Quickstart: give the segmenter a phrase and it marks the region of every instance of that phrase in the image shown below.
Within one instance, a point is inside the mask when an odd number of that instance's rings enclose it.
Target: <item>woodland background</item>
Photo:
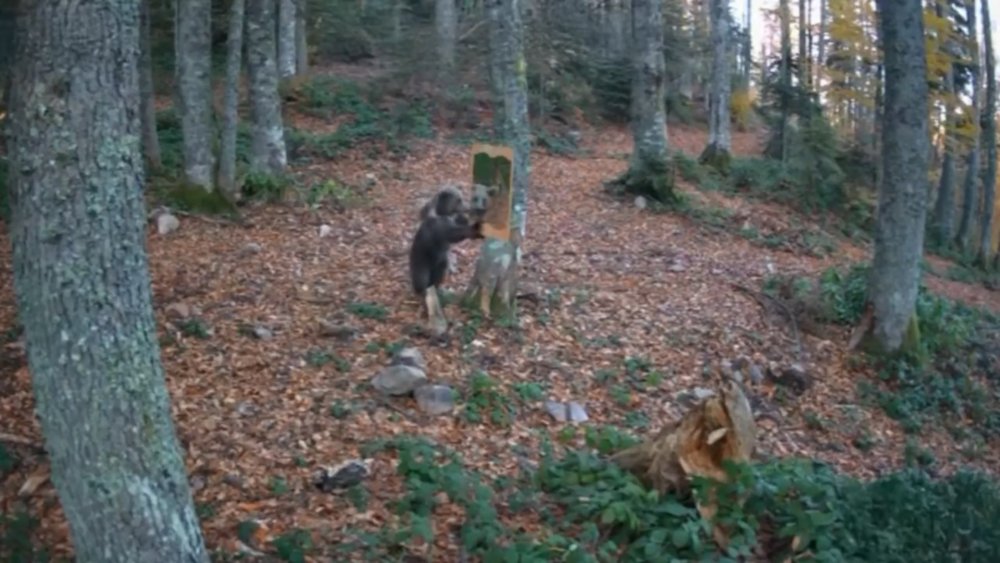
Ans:
[[[761,14],[774,34],[737,20],[724,0],[543,1],[347,0],[143,1],[139,67],[148,245],[156,328],[174,422],[198,521],[213,560],[542,561],[786,560],[793,555],[827,561],[995,561],[1000,549],[1000,490],[995,482],[1000,428],[1000,206],[996,199],[996,97],[987,7],[973,0],[923,2],[930,153],[925,239],[916,307],[920,340],[907,358],[884,360],[848,350],[853,328],[864,322],[883,162],[883,58],[875,3],[867,0],[779,0],[767,8],[741,0],[740,14]],[[459,269],[446,283],[449,316],[456,322],[450,346],[433,347],[417,334],[417,303],[407,287],[406,256],[420,206],[443,184],[470,181],[471,143],[501,141],[516,147],[524,227],[516,317],[487,318],[458,302],[479,251],[473,243],[458,245]],[[15,561],[65,560],[73,556],[65,510],[53,486],[25,352],[24,323],[13,290],[7,146],[0,154],[0,206],[5,226],[0,265],[0,559]],[[728,550],[718,550],[708,522],[684,498],[655,495],[605,457],[654,433],[711,394],[718,371],[741,371],[757,424],[757,453],[721,491],[720,518],[730,529]],[[636,58],[650,33],[632,23],[637,8],[662,13],[663,105],[666,122],[664,183],[633,176],[642,146],[633,140],[637,120]],[[373,389],[372,379],[402,348],[419,347],[430,380],[454,389],[455,400],[445,416],[430,416],[412,399],[387,398]],[[9,110],[15,53],[15,8],[0,7],[0,76]],[[561,421],[546,401],[577,401],[585,407],[587,422]],[[357,459],[354,476],[316,480],[324,469]],[[525,95],[526,120],[509,115]]]

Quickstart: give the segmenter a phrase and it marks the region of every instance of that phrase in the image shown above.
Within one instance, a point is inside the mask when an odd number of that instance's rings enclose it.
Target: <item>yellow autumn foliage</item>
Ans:
[[[749,122],[752,112],[752,100],[750,91],[745,88],[738,88],[733,91],[730,97],[730,109],[731,117],[736,126],[739,131],[745,131],[749,126]]]

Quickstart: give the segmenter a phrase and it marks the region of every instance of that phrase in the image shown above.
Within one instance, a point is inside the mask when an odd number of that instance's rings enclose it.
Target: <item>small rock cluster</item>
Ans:
[[[421,411],[430,415],[446,414],[455,408],[455,393],[451,386],[429,382],[426,373],[426,363],[420,351],[415,348],[409,347],[401,350],[395,355],[389,365],[376,374],[372,380],[373,387],[382,394],[390,396],[403,396],[412,395]]]

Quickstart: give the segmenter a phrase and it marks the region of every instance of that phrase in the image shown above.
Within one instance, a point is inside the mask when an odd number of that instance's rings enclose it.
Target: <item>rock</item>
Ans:
[[[425,413],[431,415],[438,415],[445,414],[452,411],[455,405],[455,393],[453,389],[447,385],[437,384],[425,384],[416,388],[413,392],[414,397],[420,410]]]
[[[239,474],[233,473],[229,473],[224,476],[222,480],[224,483],[235,488],[239,489],[243,489],[245,485],[245,480]]]
[[[749,377],[750,383],[753,385],[759,385],[763,382],[764,378],[764,374],[758,365],[754,363],[749,363],[747,370]]]
[[[681,260],[676,258],[671,261],[671,263],[668,267],[668,271],[676,273],[682,272],[686,271],[687,265]]]
[[[646,198],[640,195],[634,199],[634,204],[638,209],[643,210],[647,208],[648,204]]]
[[[235,409],[238,414],[245,417],[253,415],[257,410],[253,403],[249,401],[243,401],[238,403]]]
[[[358,331],[356,327],[346,324],[337,323],[321,319],[319,322],[319,335],[326,337],[332,337],[344,340],[351,340],[357,335]]]
[[[157,231],[159,235],[164,236],[176,231],[180,226],[179,219],[169,212],[165,212],[158,215],[156,219]]]
[[[176,320],[181,320],[189,318],[192,314],[192,310],[190,306],[184,303],[177,302],[179,303],[172,303],[166,306],[165,311],[167,317]]]
[[[590,420],[583,405],[575,401],[565,402],[547,400],[544,404],[546,410],[553,418],[559,422],[584,422]]]
[[[328,225],[324,224],[319,227],[319,237],[324,238],[328,236],[332,233],[332,228]]]
[[[273,332],[266,327],[261,326],[257,326],[253,327],[252,332],[255,337],[260,340],[269,340],[273,338]]]
[[[399,364],[388,366],[379,372],[372,380],[372,385],[381,393],[394,396],[400,396],[409,394],[426,381],[426,375],[422,369],[408,365]]]
[[[245,245],[240,251],[240,255],[249,255],[261,253],[263,249],[261,245],[255,242],[250,242]]]
[[[330,468],[321,468],[314,476],[313,482],[316,487],[325,492],[330,492],[334,490],[349,488],[358,484],[371,474],[370,463],[366,460],[352,459]]]
[[[398,351],[393,357],[391,361],[391,365],[403,365],[413,367],[425,372],[427,368],[426,362],[423,357],[421,352],[417,348],[411,347],[407,347]]]

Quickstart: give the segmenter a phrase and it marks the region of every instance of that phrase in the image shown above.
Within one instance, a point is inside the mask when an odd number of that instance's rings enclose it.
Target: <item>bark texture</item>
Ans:
[[[709,136],[708,143],[700,159],[710,165],[724,169],[728,168],[731,145],[730,118],[730,107],[731,87],[729,42],[730,28],[728,0],[711,0],[710,8],[712,21],[711,40],[713,47],[713,54],[710,93]]]
[[[238,119],[238,96],[242,64],[243,32],[245,21],[245,0],[233,0],[230,7],[227,46],[226,72],[223,109],[223,124],[221,134],[221,145],[218,178],[219,187],[231,202],[237,199],[236,180],[236,150]]]
[[[278,14],[277,49],[277,64],[280,78],[292,77],[296,72],[296,49],[297,45],[296,22],[296,0],[277,0]]]
[[[926,60],[921,1],[917,0],[878,0],[877,5],[881,13],[880,24],[881,42],[884,47],[885,91],[882,159],[884,163],[883,179],[879,192],[874,252],[869,292],[874,318],[872,333],[881,350],[890,353],[900,351],[908,331],[916,328],[915,307],[920,277],[920,263],[922,256],[928,182],[929,133],[928,124],[928,86],[925,78]]]
[[[947,118],[946,135],[944,146],[944,153],[937,197],[934,208],[933,243],[940,245],[946,245],[950,243],[954,230],[955,195],[954,188],[954,169],[953,144],[954,140],[950,138],[950,132],[954,130],[953,108],[952,104],[948,103],[949,117]],[[949,69],[946,85],[946,93],[950,96],[954,91],[954,69]]]
[[[791,46],[790,13],[788,0],[779,0],[779,17],[781,29],[780,78],[783,92],[790,92],[792,83],[791,76],[791,59],[792,55]],[[783,163],[787,163],[789,154],[789,144],[788,140],[789,126],[789,105],[786,100],[782,100],[780,111],[779,131],[780,137],[780,158]]]
[[[982,2],[982,9],[986,78],[986,96],[982,119],[982,138],[981,143],[985,148],[986,166],[982,173],[983,205],[979,223],[980,231],[977,263],[985,267],[989,265],[992,252],[992,236],[996,186],[997,164],[996,125],[996,103],[995,54],[993,48],[991,21],[988,2]]]
[[[663,8],[663,0],[631,0],[632,52],[631,127],[634,146],[628,170],[623,176],[609,183],[609,187],[619,187],[628,192],[646,196],[662,202],[672,202],[676,197],[668,174],[667,149],[667,132],[665,110],[665,78]]]
[[[971,48],[972,62],[969,69],[971,76],[972,99],[971,104],[972,119],[979,129],[967,158],[967,168],[963,187],[962,204],[958,229],[955,238],[956,246],[962,250],[968,250],[971,242],[976,203],[978,202],[978,178],[980,174],[980,136],[982,127],[980,121],[980,93],[981,87],[980,80],[981,70],[978,43]],[[966,14],[970,29],[976,30],[976,17],[975,0],[967,0],[966,7]]]
[[[282,173],[287,163],[287,159],[281,110],[281,102],[278,90],[279,79],[275,59],[276,47],[275,0],[247,0],[246,16],[247,65],[249,80],[249,92],[252,127],[252,140],[250,160],[250,169],[255,172],[275,175]]]
[[[211,0],[175,0],[176,107],[180,116],[183,141],[183,156],[185,177],[188,182],[211,190],[214,172],[213,127],[211,104]]]
[[[296,73],[302,75],[308,73],[308,37],[306,21],[306,0],[298,0],[296,12]]]
[[[491,68],[498,83],[494,86],[494,92],[502,97],[502,110],[501,139],[513,148],[511,236],[509,241],[486,238],[483,242],[471,285],[466,294],[470,297],[475,294],[493,296],[509,311],[513,311],[521,253],[520,245],[525,235],[527,194],[530,182],[530,161],[531,139],[528,111],[527,65],[524,53],[524,30],[520,0],[488,0],[486,5],[491,27]]]
[[[626,0],[609,0],[603,9],[606,10],[608,41],[606,57],[612,60],[620,60],[628,55],[628,32],[629,16],[628,11],[629,7]]]
[[[449,80],[455,67],[455,56],[457,36],[458,14],[455,0],[435,0],[435,22],[440,77],[444,80]]]
[[[140,36],[139,0],[39,0],[25,6],[19,25],[10,135],[13,265],[16,296],[24,332],[38,413],[51,463],[51,476],[68,520],[78,563],[208,562],[172,420],[155,327],[145,236],[145,211],[140,133],[138,61]]]
[[[142,146],[147,165],[151,171],[162,167],[162,158],[156,123],[156,112],[154,102],[154,92],[152,68],[151,45],[150,36],[151,32],[149,0],[141,0],[140,26],[140,55],[139,68],[140,108],[142,132]]]

